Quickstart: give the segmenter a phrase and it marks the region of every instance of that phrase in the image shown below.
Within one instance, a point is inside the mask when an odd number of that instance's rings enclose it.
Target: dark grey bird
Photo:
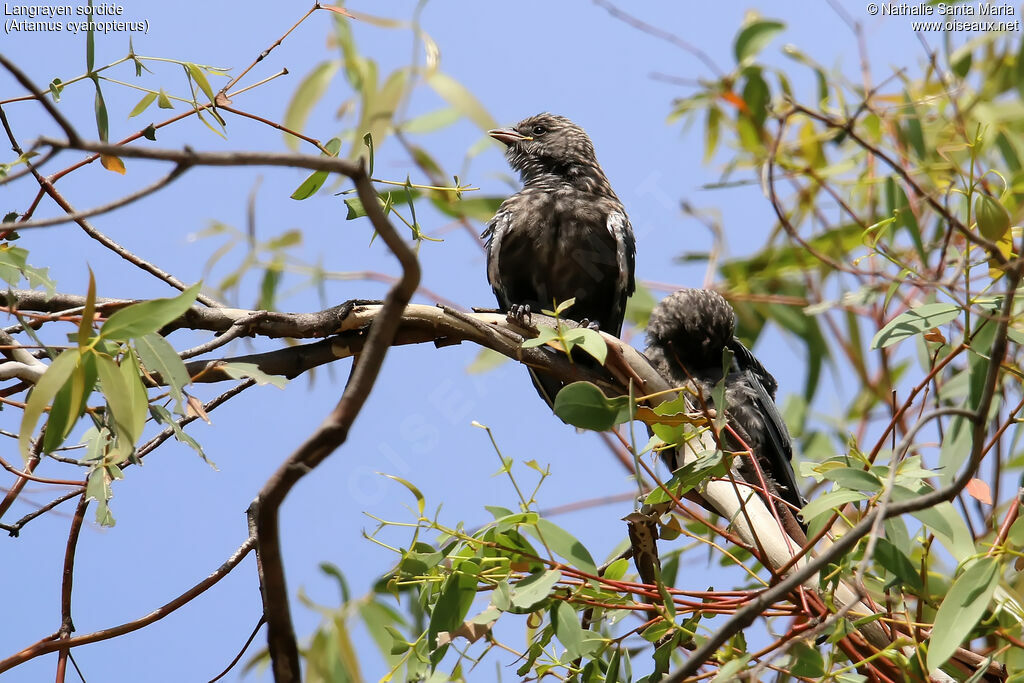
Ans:
[[[774,401],[778,385],[775,379],[735,335],[735,313],[726,300],[715,291],[698,289],[682,289],[668,296],[653,309],[647,328],[648,341],[646,353],[654,368],[677,387],[691,383],[708,408],[714,408],[713,389],[724,376],[726,413],[734,430],[752,450],[768,485],[776,489],[775,495],[797,509],[807,504],[800,492],[792,464],[792,447],[790,435]],[[751,485],[760,485],[751,467],[740,465],[739,472]],[[726,373],[723,367],[723,351],[727,347],[734,356]],[[782,511],[786,506],[775,504],[776,509]]]
[[[528,319],[530,313],[576,298],[566,317],[617,336],[621,333],[627,297],[634,292],[635,241],[625,210],[596,159],[593,144],[584,130],[565,117],[545,113],[527,118],[512,127],[488,131],[490,136],[506,145],[506,156],[511,167],[520,174],[523,189],[503,202],[482,235],[486,242],[488,279],[501,310],[520,320]],[[551,404],[562,383],[530,370],[539,393]]]

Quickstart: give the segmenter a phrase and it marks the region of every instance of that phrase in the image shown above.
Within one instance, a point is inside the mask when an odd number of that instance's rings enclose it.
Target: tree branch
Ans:
[[[384,358],[400,325],[403,311],[418,287],[420,270],[416,255],[398,235],[383,213],[369,178],[360,163],[355,172],[345,173],[353,178],[359,196],[375,229],[398,259],[402,268],[402,277],[390,290],[369,330],[361,353],[353,365],[347,385],[337,405],[320,427],[281,466],[268,480],[249,509],[249,517],[256,530],[261,590],[268,627],[268,643],[275,680],[284,683],[301,680],[301,667],[290,611],[281,550],[278,513],[280,506],[295,483],[319,464],[345,440],[351,427],[375,382]],[[345,162],[346,169],[353,164]]]

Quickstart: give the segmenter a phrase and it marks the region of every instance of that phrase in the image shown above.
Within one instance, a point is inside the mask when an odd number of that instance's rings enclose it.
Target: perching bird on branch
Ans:
[[[678,387],[690,382],[708,408],[713,408],[713,391],[718,381],[725,379],[725,409],[734,430],[753,452],[768,486],[774,487],[776,496],[798,509],[807,503],[800,493],[791,461],[792,447],[789,433],[774,401],[777,381],[735,336],[735,314],[728,302],[716,291],[697,289],[682,289],[668,296],[654,308],[649,319],[647,355],[655,369]],[[744,479],[755,486],[759,486],[756,472],[748,465],[738,468]],[[734,355],[727,373],[723,373],[723,351],[727,347]],[[786,508],[776,501],[776,509],[782,511]],[[674,469],[680,465],[668,463]]]
[[[507,146],[506,156],[511,167],[520,174],[523,189],[503,202],[481,236],[486,240],[488,279],[502,310],[521,322],[528,319],[530,312],[553,308],[553,302],[561,303],[575,297],[567,317],[616,336],[621,332],[627,297],[634,292],[635,243],[629,219],[596,158],[593,146],[585,131],[565,117],[544,113],[525,119],[512,128],[489,130],[489,135]],[[539,393],[551,404],[561,385],[557,380],[530,372]]]

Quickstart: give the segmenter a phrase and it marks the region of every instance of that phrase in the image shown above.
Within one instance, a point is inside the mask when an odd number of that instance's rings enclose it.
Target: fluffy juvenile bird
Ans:
[[[523,189],[503,202],[481,236],[486,240],[488,279],[502,310],[521,320],[531,312],[552,308],[553,303],[575,298],[575,303],[567,312],[569,317],[617,336],[621,330],[627,297],[634,292],[635,244],[631,226],[625,210],[596,159],[593,144],[583,129],[565,117],[544,113],[525,119],[511,128],[490,130],[488,135],[506,145],[506,156],[511,167],[520,174]],[[550,405],[561,386],[559,381],[531,372],[536,388]]]
[[[707,406],[713,407],[713,390],[724,374],[726,411],[734,429],[752,450],[768,485],[776,488],[776,495],[798,509],[807,503],[800,493],[791,461],[792,449],[790,436],[774,401],[777,381],[735,336],[735,313],[726,300],[716,292],[702,289],[682,289],[665,298],[652,311],[647,328],[648,342],[646,354],[655,369],[678,387],[691,382]],[[758,485],[756,473],[748,466],[740,465],[739,472],[751,484]],[[733,352],[733,361],[727,373],[723,373],[723,351],[726,347]],[[781,511],[785,506],[775,505]]]

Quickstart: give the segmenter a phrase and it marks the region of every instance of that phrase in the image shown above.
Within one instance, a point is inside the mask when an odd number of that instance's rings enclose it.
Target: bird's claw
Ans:
[[[579,323],[579,327],[590,329],[599,332],[600,330],[600,323],[597,321],[592,321],[587,318],[583,318]]]
[[[524,326],[532,326],[532,318],[531,309],[529,304],[515,304],[510,306],[506,315],[507,321]]]

